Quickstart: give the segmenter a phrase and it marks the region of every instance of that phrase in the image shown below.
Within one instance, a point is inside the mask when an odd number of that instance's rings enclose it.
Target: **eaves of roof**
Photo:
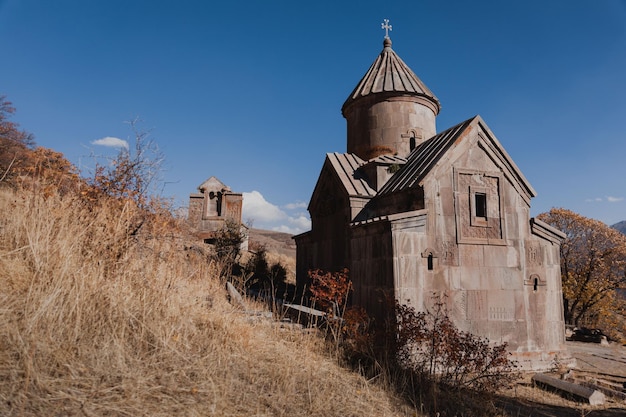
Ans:
[[[370,198],[376,195],[376,191],[371,188],[365,180],[365,179],[359,176],[356,171],[362,165],[366,162],[354,154],[350,153],[327,153],[327,161],[330,163],[343,186],[349,196],[354,196]]]
[[[382,164],[402,164],[406,163],[406,158],[395,155],[391,155],[385,154],[363,162],[362,167],[371,163]]]
[[[418,145],[409,155],[406,162],[395,175],[391,177],[378,193],[378,195],[383,195],[400,191],[411,188],[417,183],[421,182],[424,178],[457,139],[478,116],[475,116],[434,136]]]

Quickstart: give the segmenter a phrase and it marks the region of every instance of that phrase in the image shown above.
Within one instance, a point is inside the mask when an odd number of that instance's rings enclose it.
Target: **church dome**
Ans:
[[[389,37],[384,38],[383,49],[342,106],[342,113],[348,124],[348,152],[353,153],[366,160],[385,154],[391,154],[406,157],[418,143],[436,135],[435,119],[441,108],[439,101],[430,90],[391,48],[392,43]]]
[[[374,94],[383,93],[392,94],[397,93],[424,97],[436,116],[440,110],[440,102],[430,90],[391,48],[392,42],[389,37],[385,37],[383,44],[384,48],[370,67],[365,75],[352,92],[342,107],[342,113],[354,102],[361,98]]]

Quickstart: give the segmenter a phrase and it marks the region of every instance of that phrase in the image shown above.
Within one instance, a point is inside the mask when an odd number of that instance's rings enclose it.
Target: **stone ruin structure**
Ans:
[[[235,193],[218,179],[213,176],[208,179],[198,186],[199,193],[190,194],[188,213],[188,220],[194,230],[197,237],[207,244],[212,244],[215,240],[216,232],[222,230],[226,225],[227,221],[232,221],[238,224],[245,230],[246,226],[242,224],[242,213],[243,197],[242,193]],[[242,246],[241,250],[247,250],[247,233],[244,233],[246,237]]]
[[[530,203],[535,191],[482,118],[475,116],[439,133],[435,129],[441,103],[394,51],[390,37],[385,37],[382,51],[343,104],[342,113],[347,121],[347,152],[327,154],[308,207],[312,221],[312,230],[294,237],[297,245],[297,279],[300,286],[308,283],[308,269],[319,268],[333,272],[347,266],[354,286],[351,303],[364,307],[373,318],[382,319],[388,306],[385,297],[389,296],[420,311],[432,306],[435,296],[444,295],[450,316],[458,328],[499,343],[506,342],[515,359],[526,369],[547,369],[556,354],[566,358],[559,247],[565,234],[530,216]]]

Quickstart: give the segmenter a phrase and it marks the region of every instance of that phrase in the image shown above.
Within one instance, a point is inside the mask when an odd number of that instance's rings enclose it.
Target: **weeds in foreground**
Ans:
[[[310,270],[312,300],[327,313],[325,329],[337,351],[341,351],[347,363],[372,379],[380,379],[413,404],[416,409],[442,415],[454,415],[462,409],[473,415],[491,415],[498,414],[494,405],[485,401],[491,395],[510,386],[519,376],[516,363],[510,359],[505,344],[492,344],[488,340],[458,329],[449,317],[444,298],[433,297],[433,308],[418,313],[414,308],[394,302],[389,304],[391,313],[384,325],[376,324],[361,307],[347,307],[347,299],[352,287],[347,270],[332,272]]]
[[[13,156],[3,168],[0,196],[0,263],[0,415],[152,415],[305,415],[309,416],[412,415],[433,410],[446,416],[446,410],[464,409],[464,415],[486,415],[472,412],[472,402],[457,408],[459,395],[431,376],[439,374],[441,366],[430,360],[431,378],[426,378],[408,361],[383,362],[377,358],[371,330],[372,322],[361,309],[347,309],[345,302],[350,286],[344,276],[320,293],[320,300],[325,297],[334,320],[333,339],[375,377],[369,380],[341,369],[320,350],[319,339],[305,333],[285,332],[237,313],[226,303],[222,288],[224,265],[188,238],[185,225],[171,216],[168,206],[148,193],[156,172],[139,140],[135,155],[123,152],[111,165],[95,170],[94,179],[83,181],[59,153],[21,148],[28,161],[17,161]],[[388,386],[410,400],[415,407],[408,411],[389,390]],[[437,402],[445,396],[446,406]]]
[[[155,171],[140,158],[147,153],[121,154],[114,164],[95,171],[96,177],[88,181],[77,177],[70,168],[55,176],[54,166],[70,166],[59,153],[35,152],[21,145],[22,160],[9,159],[0,178],[0,374],[0,416],[80,415],[85,416],[263,415],[352,416],[368,415],[403,416],[386,391],[339,367],[324,355],[317,338],[307,333],[285,332],[272,324],[252,320],[227,304],[220,273],[225,267],[213,259],[211,253],[192,239],[184,222],[173,217],[167,205],[147,193]]]
[[[184,233],[164,228],[149,232],[158,224],[170,224],[159,217],[150,220],[137,236],[128,237],[124,222],[137,214],[134,207],[102,204],[95,209],[76,196],[39,195],[0,189],[0,212],[5,213],[0,222],[0,415],[12,416],[67,415],[153,416],[192,415],[304,415],[311,416],[348,415],[403,415],[384,391],[339,367],[324,355],[317,338],[308,334],[281,331],[270,323],[249,322],[249,318],[230,307],[208,253],[190,249]]]
[[[442,415],[456,415],[459,409],[470,415],[497,415],[498,412],[491,398],[498,392],[511,386],[519,377],[516,363],[508,358],[510,354],[506,349],[506,344],[492,344],[486,339],[458,329],[451,321],[445,303],[445,299],[434,297],[433,308],[419,313],[412,307],[395,303],[395,321],[388,327],[397,337],[393,340],[396,356],[389,369],[390,377],[409,400],[431,413],[438,413]]]
[[[440,384],[454,388],[464,388],[484,392],[494,392],[500,389],[509,387],[519,375],[515,371],[517,367],[516,363],[510,359],[506,344],[491,344],[489,340],[458,329],[449,317],[447,309],[442,299],[436,299],[433,308],[424,312],[416,312],[414,308],[396,303],[396,320],[395,332],[397,336],[398,360],[400,364]]]

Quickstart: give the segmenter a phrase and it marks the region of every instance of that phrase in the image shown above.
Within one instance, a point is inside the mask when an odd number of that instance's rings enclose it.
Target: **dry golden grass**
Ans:
[[[156,217],[137,234],[130,233],[139,213],[131,205],[121,206],[114,204],[87,205],[75,197],[0,190],[0,313],[0,416],[176,416],[334,416],[392,416],[412,414],[384,390],[341,368],[325,352],[319,339],[310,334],[281,330],[270,322],[253,320],[227,303],[222,285],[203,250],[190,250],[182,228]]]

